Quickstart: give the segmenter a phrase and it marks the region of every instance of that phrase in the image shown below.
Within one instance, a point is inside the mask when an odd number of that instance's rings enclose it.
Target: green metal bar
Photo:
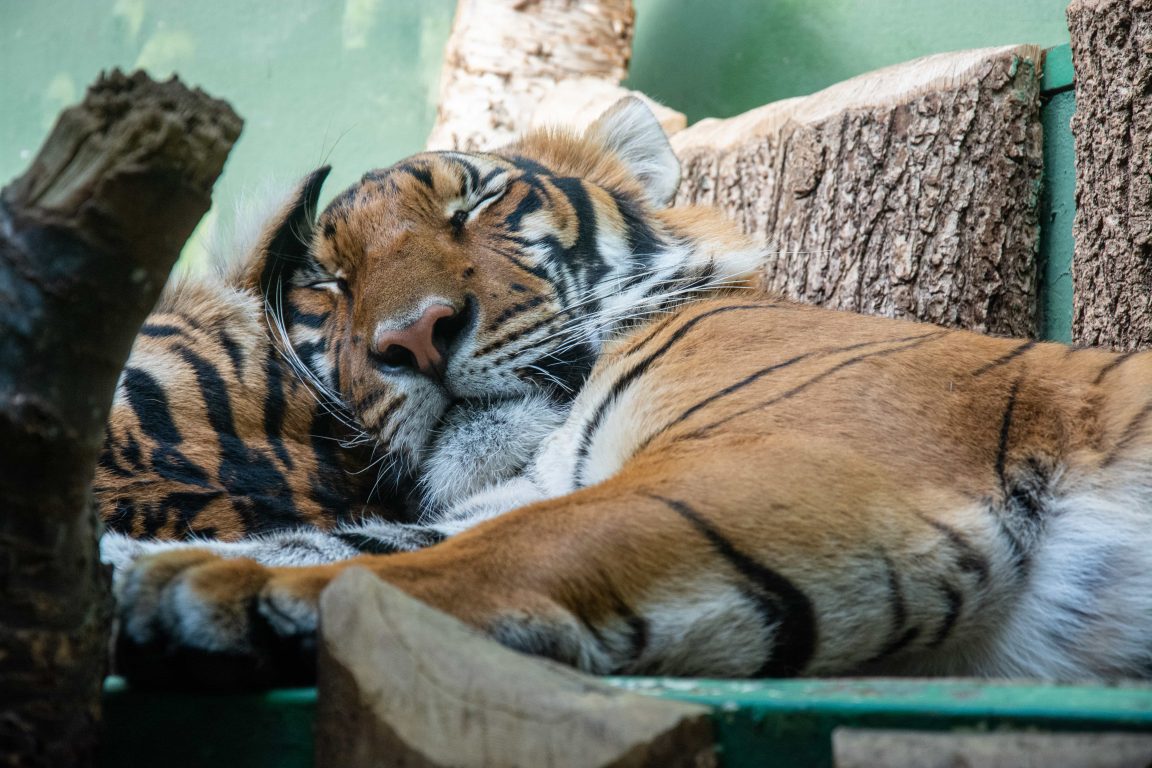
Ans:
[[[1070,45],[1063,45],[1046,50],[1042,79],[1043,170],[1040,203],[1040,234],[1038,260],[1039,281],[1038,290],[1038,334],[1042,339],[1071,343],[1073,304],[1072,261],[1074,248],[1073,223],[1075,212],[1075,183],[1074,142],[1069,124],[1075,105],[1073,87],[1073,71]]]
[[[1049,95],[1059,91],[1070,90],[1073,85],[1073,78],[1074,74],[1070,46],[1067,44],[1046,49],[1041,86],[1042,93]]]
[[[964,680],[849,679],[750,682],[632,678],[610,681],[628,690],[704,704],[713,708],[722,765],[728,768],[759,766],[832,766],[831,732],[839,727],[903,729],[933,731],[1115,731],[1152,732],[1152,686],[1140,685],[1114,687],[1074,686]]]
[[[705,704],[713,710],[721,764],[727,768],[780,765],[832,766],[831,735],[835,727],[882,728],[933,731],[1109,731],[1152,732],[1152,685],[1084,686],[963,680],[850,679],[766,681],[729,681],[653,678],[608,678],[610,684],[642,694]],[[284,690],[263,694],[225,696],[164,694],[129,690],[119,681],[110,680],[105,692],[106,733],[101,762],[102,768],[132,768],[156,765],[160,755],[166,768],[231,765],[249,768],[307,768],[312,765],[313,732],[316,698],[315,689]]]

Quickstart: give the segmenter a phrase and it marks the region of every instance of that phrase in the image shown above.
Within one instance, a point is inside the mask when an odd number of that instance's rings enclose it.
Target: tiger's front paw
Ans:
[[[310,684],[314,679],[318,598],[329,577],[316,569],[268,568],[248,559],[224,558],[205,550],[181,549],[142,557],[127,568],[116,586],[118,629],[115,647],[115,671],[138,685],[203,689],[237,689]]]

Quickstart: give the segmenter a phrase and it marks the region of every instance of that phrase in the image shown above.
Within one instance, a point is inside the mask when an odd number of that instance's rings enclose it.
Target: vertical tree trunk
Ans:
[[[115,72],[95,83],[82,104],[65,111],[27,173],[0,192],[0,578],[0,764],[11,766],[73,766],[91,763],[108,638],[109,601],[107,576],[96,554],[98,523],[91,499],[90,484],[116,379],[140,323],[151,308],[182,245],[210,204],[210,190],[242,125],[230,107],[174,80],[158,85],[140,73],[130,77]]]
[[[1129,350],[1152,345],[1152,52],[1152,4],[1136,0],[1075,0],[1067,7],[1075,72],[1076,110],[1072,120],[1076,159],[1076,213],[1074,225],[1073,293],[1074,297],[1073,339],[1077,344],[1100,345]]]
[[[518,137],[541,101],[561,82],[582,78],[607,81],[614,86],[625,77],[631,53],[634,13],[631,0],[459,0],[452,32],[446,48],[436,123],[428,139],[428,149],[476,150],[501,145]]]
[[[1040,51],[1030,45],[933,56],[857,77],[811,96],[774,103],[725,121],[705,120],[679,133],[671,140],[685,167],[678,201],[718,205],[766,245],[764,279],[766,287],[804,302],[876,314],[913,318],[995,333],[1029,337],[1035,333],[1038,229],[1037,207],[1042,158],[1039,88]]]

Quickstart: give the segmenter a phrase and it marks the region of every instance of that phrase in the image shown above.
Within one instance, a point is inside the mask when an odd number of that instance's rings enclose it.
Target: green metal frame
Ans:
[[[1065,686],[965,680],[928,680],[854,679],[778,681],[730,681],[616,678],[609,683],[645,694],[702,703],[713,709],[719,752],[723,766],[832,766],[831,734],[838,727],[987,732],[1007,730],[1152,732],[1152,686]],[[132,691],[114,677],[107,684],[105,698],[105,733],[100,764],[106,768],[156,766],[160,754],[167,768],[228,765],[249,768],[306,768],[314,763],[312,727],[316,704],[315,689],[280,690],[260,695],[182,695]],[[1040,337],[1067,342],[1071,337],[1072,296],[1071,273],[1074,200],[1074,149],[1069,123],[1074,105],[1071,59],[1068,45],[1047,52],[1043,77],[1044,172],[1041,201],[1040,275]]]
[[[1073,249],[1072,227],[1075,210],[1074,144],[1069,122],[1074,111],[1073,74],[1070,47],[1065,45],[1047,51],[1042,79],[1042,123],[1044,135],[1044,165],[1039,215],[1041,223],[1039,250],[1039,307],[1038,330],[1041,339],[1071,343],[1073,302],[1071,269]]]

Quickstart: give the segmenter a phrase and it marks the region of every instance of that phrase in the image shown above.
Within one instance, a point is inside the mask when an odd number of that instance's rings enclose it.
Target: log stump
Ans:
[[[763,286],[793,299],[823,306],[926,321],[998,334],[1032,337],[1036,330],[1038,195],[1042,165],[1042,131],[1040,119],[1040,50],[1030,45],[931,56],[854,78],[813,95],[774,103],[727,120],[705,120],[675,135],[671,141],[685,168],[677,202],[717,205],[766,246]]]
[[[452,149],[470,151],[507,144],[518,137],[543,98],[558,84],[573,79],[590,78],[616,85],[625,77],[631,54],[634,14],[631,0],[460,0],[445,54],[436,121],[427,142],[428,150]]]
[[[1110,347],[1121,350],[1142,349],[1152,344],[1152,56],[1152,4],[1130,0],[1073,0],[1067,10],[1075,75],[1076,110],[1072,119],[1076,164],[1073,277],[1073,341],[1078,344]]]
[[[322,593],[317,726],[317,768],[369,768],[375,766],[497,766],[533,768],[591,768],[598,766],[669,768],[705,768],[716,765],[709,710],[702,706],[653,698],[620,690],[573,669],[506,649],[462,623],[419,602],[361,568],[351,568]]]
[[[151,309],[184,242],[210,205],[210,192],[242,125],[230,106],[172,80],[157,84],[141,73],[129,76],[114,72],[93,84],[83,103],[64,112],[27,172],[0,192],[0,467],[0,730],[0,766],[82,766],[92,762],[111,611],[108,574],[98,560],[98,523],[90,488],[116,380],[140,324]]]

